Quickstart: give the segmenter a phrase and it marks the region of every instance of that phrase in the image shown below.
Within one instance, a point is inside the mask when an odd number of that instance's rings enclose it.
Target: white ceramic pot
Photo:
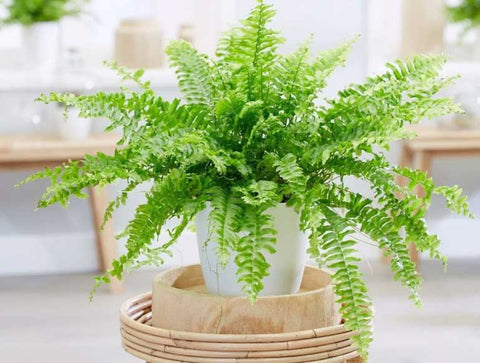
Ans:
[[[275,255],[265,252],[266,261],[270,264],[270,275],[264,279],[264,290],[259,294],[264,296],[293,294],[298,292],[306,263],[307,253],[307,239],[305,235],[299,228],[299,215],[291,208],[282,203],[266,211],[274,217],[275,229],[279,232],[276,236],[277,242],[275,247],[277,251]],[[216,254],[217,246],[215,238],[211,238],[206,245],[208,234],[208,215],[211,208],[207,208],[197,215],[196,226],[197,239],[203,276],[208,290],[211,294],[226,296],[239,296],[244,295],[236,275],[237,267],[234,261],[235,255],[234,253],[224,269],[219,265]]]
[[[59,55],[59,26],[58,22],[39,22],[28,26],[23,26],[23,44],[26,63],[30,69],[46,71],[52,71],[56,69]]]
[[[471,44],[469,44],[470,46],[470,50],[469,59],[476,61],[480,60],[480,29],[479,27],[475,27],[469,31],[473,36],[472,35],[473,40]],[[467,36],[468,38],[468,32],[467,34],[466,38]]]
[[[62,139],[69,140],[80,140],[88,138],[91,129],[92,121],[93,120],[89,119],[83,118],[79,116],[79,110],[75,108],[68,109],[68,116],[66,120],[63,118],[59,119],[58,124],[58,129],[59,135]]]

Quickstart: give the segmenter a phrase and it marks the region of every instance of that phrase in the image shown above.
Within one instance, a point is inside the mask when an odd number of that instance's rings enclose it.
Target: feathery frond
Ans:
[[[240,238],[238,231],[242,224],[241,220],[243,213],[243,208],[240,199],[236,196],[219,187],[214,187],[209,193],[211,201],[211,211],[209,215],[209,239],[215,239],[218,246],[217,256],[220,266],[224,268],[230,259],[232,252],[236,251]]]
[[[268,75],[269,68],[273,66],[278,56],[276,52],[279,45],[283,43],[283,39],[279,36],[277,31],[268,28],[269,23],[272,21],[275,14],[272,5],[268,5],[261,1],[257,1],[257,6],[254,8],[246,19],[242,21],[242,26],[228,33],[220,45],[220,49],[216,52],[221,56],[219,61],[230,63],[233,70],[230,82],[235,84],[235,88],[239,87],[244,90],[248,101],[260,99],[264,99],[268,97],[270,78]]]
[[[340,216],[328,207],[320,204],[319,207],[325,218],[317,225],[317,231],[319,239],[319,246],[323,251],[328,268],[336,269],[332,277],[334,284],[334,290],[338,298],[337,302],[341,304],[340,311],[346,322],[346,326],[354,331],[359,334],[351,338],[359,345],[359,353],[366,359],[368,355],[368,351],[366,350],[371,340],[371,302],[367,295],[367,288],[363,280],[362,274],[359,270],[358,263],[361,260],[355,256],[356,250],[352,247],[356,246],[356,242],[351,236],[354,232],[346,220]]]
[[[166,51],[170,61],[170,65],[175,68],[179,83],[179,87],[185,96],[189,104],[203,104],[211,108],[213,107],[214,97],[214,90],[212,80],[212,70],[208,62],[208,58],[204,55],[202,55],[187,42],[181,40],[177,40],[170,43]]]
[[[269,265],[265,258],[264,253],[276,253],[275,246],[276,240],[275,236],[276,232],[273,226],[273,219],[270,215],[263,213],[261,208],[256,207],[247,209],[244,217],[243,228],[248,234],[240,238],[236,252],[235,262],[238,267],[237,273],[240,283],[242,283],[244,292],[249,296],[252,302],[256,300],[258,295],[263,289],[263,278],[269,275]]]

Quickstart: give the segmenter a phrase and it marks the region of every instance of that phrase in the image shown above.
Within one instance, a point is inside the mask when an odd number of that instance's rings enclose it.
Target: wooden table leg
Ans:
[[[100,269],[103,271],[111,267],[112,261],[118,257],[117,246],[117,240],[115,239],[113,221],[111,220],[107,222],[102,231],[100,228],[102,224],[105,211],[108,204],[108,197],[106,188],[97,188],[93,187],[89,189],[91,206],[93,217],[93,224],[95,229],[97,240],[97,250],[98,252]],[[113,278],[110,285],[110,291],[113,293],[118,293],[124,290],[121,281]]]

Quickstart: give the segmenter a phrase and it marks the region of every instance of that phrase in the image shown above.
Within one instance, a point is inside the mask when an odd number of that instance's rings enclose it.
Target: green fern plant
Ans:
[[[470,216],[466,199],[458,187],[437,187],[424,172],[396,167],[383,154],[391,142],[409,136],[404,126],[458,111],[458,107],[448,98],[436,97],[437,92],[452,82],[452,78],[441,78],[438,73],[445,62],[444,56],[417,56],[409,60],[389,63],[386,72],[345,88],[334,98],[322,98],[321,91],[333,69],[343,65],[354,40],[314,56],[310,53],[307,41],[291,54],[283,56],[276,51],[283,40],[269,25],[275,13],[271,6],[259,1],[247,19],[221,37],[214,60],[198,52],[185,42],[175,41],[168,46],[167,53],[176,72],[185,101],[166,101],[154,93],[149,83],[141,81],[142,71],[131,73],[115,66],[121,78],[137,82],[140,90],[88,95],[59,94],[41,95],[40,101],[61,103],[79,109],[82,117],[103,117],[111,120],[107,130],[121,129],[122,138],[114,155],[99,154],[32,175],[25,182],[46,178],[52,181],[37,206],[41,208],[57,203],[67,206],[72,196],[85,197],[84,188],[92,186],[103,186],[126,180],[126,187],[107,209],[106,220],[125,203],[130,192],[143,182],[151,182],[151,188],[145,192],[146,202],[137,207],[135,215],[121,235],[126,238],[127,251],[97,283],[109,282],[111,277],[122,278],[124,272],[146,264],[158,265],[193,218],[210,202],[209,235],[218,240],[218,259],[222,265],[235,253],[239,280],[248,296],[254,302],[270,269],[263,254],[275,251],[275,232],[272,217],[264,212],[282,201],[300,211],[301,229],[309,234],[309,256],[334,271],[333,282],[346,326],[359,332],[354,338],[364,358],[371,338],[371,303],[358,265],[357,248],[360,235],[365,235],[389,256],[394,277],[410,290],[412,299],[419,305],[418,290],[422,281],[407,251],[410,243],[435,258],[445,259],[440,253],[438,237],[428,233],[424,218],[434,193],[446,197],[448,208],[459,214]],[[347,178],[355,178],[369,183],[374,196],[369,198],[350,189],[343,181]],[[157,242],[165,221],[177,217],[181,222],[170,232],[170,241],[163,243]],[[394,181],[397,176],[408,178],[409,183],[402,187]],[[425,190],[422,197],[415,193],[416,187]]]
[[[35,23],[42,22],[58,21],[65,16],[74,16],[80,14],[83,6],[88,0],[9,0],[11,1],[2,0],[1,2],[7,3],[8,16],[0,22],[6,24],[14,24],[31,25]]]
[[[453,23],[461,23],[465,25],[465,31],[466,31],[479,26],[480,24],[480,2],[476,0],[462,0],[461,2],[455,5],[446,7],[447,12],[448,20]]]

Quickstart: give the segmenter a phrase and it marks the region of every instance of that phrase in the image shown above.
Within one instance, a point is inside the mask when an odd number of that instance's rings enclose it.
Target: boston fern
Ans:
[[[235,253],[239,279],[246,294],[254,302],[270,269],[263,254],[275,250],[275,234],[272,217],[264,211],[284,201],[300,213],[301,229],[309,235],[309,256],[334,271],[333,280],[341,312],[347,327],[358,332],[354,339],[365,358],[371,337],[371,303],[358,265],[357,248],[360,236],[368,236],[390,259],[394,277],[410,290],[413,301],[419,305],[418,291],[421,281],[409,254],[408,246],[411,242],[421,251],[441,260],[438,236],[428,234],[424,219],[433,195],[445,196],[448,208],[459,214],[470,215],[466,200],[458,187],[436,187],[424,172],[393,166],[382,153],[391,142],[410,136],[405,126],[459,110],[450,99],[434,97],[436,93],[453,81],[438,74],[446,59],[442,56],[417,56],[407,61],[388,63],[386,73],[369,78],[362,84],[350,85],[332,99],[323,99],[320,92],[334,69],[344,64],[353,40],[312,57],[307,41],[291,54],[281,55],[276,51],[283,40],[276,31],[268,27],[275,13],[271,6],[259,1],[249,16],[220,39],[214,60],[198,52],[186,42],[174,41],[168,46],[167,53],[176,72],[185,101],[166,101],[154,93],[149,83],[141,81],[142,71],[133,73],[117,68],[121,78],[137,82],[139,91],[124,90],[116,93],[99,93],[92,95],[52,94],[39,98],[45,102],[60,102],[79,109],[82,117],[103,117],[111,120],[107,130],[122,129],[122,137],[113,156],[99,154],[35,174],[26,181],[47,178],[52,182],[37,205],[41,208],[57,203],[67,206],[71,196],[85,197],[84,188],[92,186],[104,186],[123,180],[126,187],[107,209],[106,218],[125,203],[130,192],[144,182],[150,182],[145,202],[138,207],[134,217],[120,236],[126,239],[127,251],[97,283],[109,282],[111,277],[121,278],[125,270],[148,264],[159,265],[196,214],[210,204],[209,229],[218,242],[218,258],[223,264]],[[353,178],[370,184],[372,197],[358,193],[345,183]],[[163,226],[171,218],[178,218],[178,224],[169,231],[170,239],[164,243],[157,242]],[[410,181],[403,187],[395,182],[397,176]],[[425,192],[420,196],[415,192],[419,187]]]

